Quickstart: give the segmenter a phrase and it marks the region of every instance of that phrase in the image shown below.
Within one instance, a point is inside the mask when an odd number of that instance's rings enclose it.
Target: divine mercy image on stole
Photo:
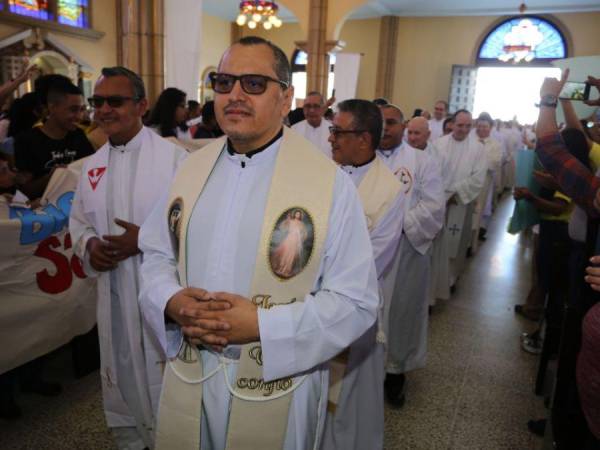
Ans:
[[[271,268],[274,274],[283,279],[289,279],[300,273],[308,263],[312,252],[314,241],[314,227],[310,215],[302,208],[295,207],[285,210],[277,221],[271,236],[269,251],[269,259]]]

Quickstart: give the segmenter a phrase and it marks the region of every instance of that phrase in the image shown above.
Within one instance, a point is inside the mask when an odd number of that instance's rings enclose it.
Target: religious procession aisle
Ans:
[[[504,232],[514,204],[506,193],[488,230],[488,240],[470,260],[453,297],[449,302],[438,303],[431,318],[428,367],[408,375],[406,404],[400,412],[386,408],[386,449],[432,450],[437,449],[538,450],[542,444],[541,439],[533,437],[525,428],[528,419],[541,417],[545,413],[540,398],[534,397],[532,390],[536,367],[536,357],[523,352],[519,346],[519,335],[524,331],[532,331],[535,325],[514,315],[513,305],[522,301],[528,290],[531,252],[524,241]],[[0,421],[0,449],[114,449],[114,444],[106,429],[102,410],[99,377],[97,372],[77,381],[71,377],[70,352],[62,350],[48,357],[47,378],[62,382],[65,393],[55,398],[44,398],[30,394],[20,394],[19,402],[24,412],[24,419],[11,423]]]
[[[407,394],[405,407],[399,411],[386,408],[385,445],[386,450],[433,450],[438,449],[467,450],[539,450],[544,443],[527,431],[528,419],[546,417],[542,399],[533,395],[537,357],[521,350],[519,337],[523,331],[532,332],[536,324],[519,317],[513,311],[514,304],[523,303],[530,286],[531,250],[527,241],[505,232],[515,202],[505,193],[488,229],[487,240],[479,249],[476,255],[469,259],[456,291],[449,301],[438,301],[430,320],[427,368],[407,374]]]

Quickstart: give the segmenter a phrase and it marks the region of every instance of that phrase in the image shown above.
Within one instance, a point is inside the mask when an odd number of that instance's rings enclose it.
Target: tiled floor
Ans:
[[[437,449],[476,450],[538,450],[542,444],[540,439],[529,434],[525,426],[528,419],[544,415],[542,400],[532,394],[536,358],[520,351],[518,338],[521,332],[531,330],[534,325],[515,316],[512,307],[522,301],[529,287],[530,249],[519,239],[504,232],[512,209],[512,201],[505,197],[488,231],[488,240],[470,261],[451,301],[438,303],[431,318],[429,338],[429,358],[427,368],[409,374],[406,404],[401,411],[386,409],[386,428],[385,445],[388,450],[433,450]],[[66,375],[64,367],[69,365],[69,354],[63,351],[52,356],[48,372],[63,383],[65,391],[60,397],[49,399],[23,394],[18,398],[26,416],[21,420],[11,423],[0,421],[0,449],[70,450],[95,449],[113,449],[113,444],[104,424],[99,381],[97,372],[77,381]]]
[[[407,401],[402,411],[387,409],[385,445],[388,450],[410,449],[495,450],[538,450],[543,441],[527,432],[526,424],[529,419],[545,416],[542,400],[532,394],[537,358],[522,351],[519,346],[519,335],[524,331],[530,331],[536,325],[515,316],[512,305],[522,302],[529,288],[531,250],[524,240],[506,233],[507,222],[512,212],[513,203],[506,195],[490,224],[487,240],[469,263],[451,300],[437,304],[430,319],[428,364],[426,368],[407,375]]]

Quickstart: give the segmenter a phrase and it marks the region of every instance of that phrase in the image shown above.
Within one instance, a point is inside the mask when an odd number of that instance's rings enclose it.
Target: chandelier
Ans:
[[[529,18],[522,18],[517,25],[512,27],[510,32],[506,34],[504,38],[503,53],[498,56],[498,59],[503,62],[508,62],[512,60],[515,64],[522,61],[529,62],[535,58],[535,49],[543,40],[543,35],[535,24]],[[521,15],[526,11],[526,6],[523,2],[519,8]]]
[[[261,21],[264,29],[268,30],[273,27],[280,28],[283,22],[276,15],[279,8],[277,4],[273,1],[259,0],[242,0],[239,5],[240,13],[235,22],[240,26],[246,25],[251,29],[255,29]]]

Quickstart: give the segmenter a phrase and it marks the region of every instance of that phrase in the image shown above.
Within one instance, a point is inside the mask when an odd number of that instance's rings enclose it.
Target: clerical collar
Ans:
[[[142,143],[144,127],[142,127],[139,132],[131,139],[127,142],[123,144],[118,145],[111,142],[109,137],[109,144],[110,148],[122,152],[136,150],[140,148]]]
[[[342,170],[350,175],[354,175],[352,174],[358,175],[358,174],[366,172],[368,169],[370,164],[375,160],[376,156],[375,154],[370,160],[362,164],[358,165],[345,165],[339,166]]]
[[[227,138],[227,151],[231,156],[238,155],[243,155],[247,158],[251,158],[255,155],[261,152],[269,147],[273,144],[283,136],[283,126],[277,135],[271,140],[267,143],[260,147],[254,150],[244,153],[238,153],[234,150],[232,142]]]
[[[386,158],[388,158],[392,156],[402,145],[402,143],[401,143],[398,145],[390,149],[378,149],[379,152]]]

